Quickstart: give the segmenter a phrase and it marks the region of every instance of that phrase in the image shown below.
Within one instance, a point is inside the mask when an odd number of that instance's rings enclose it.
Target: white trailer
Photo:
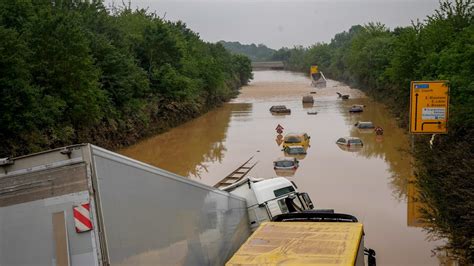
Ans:
[[[246,200],[237,196],[184,178],[171,173],[89,144],[81,144],[20,157],[0,160],[0,266],[19,265],[156,265],[160,264],[203,265],[223,265],[247,238],[250,234]]]

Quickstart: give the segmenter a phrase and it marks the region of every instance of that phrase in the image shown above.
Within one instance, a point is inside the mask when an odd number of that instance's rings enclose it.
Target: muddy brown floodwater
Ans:
[[[261,178],[269,178],[277,176],[273,168],[273,160],[284,155],[277,141],[275,129],[278,124],[284,127],[284,134],[291,132],[306,132],[312,137],[307,156],[300,161],[300,166],[294,174],[286,173],[286,177],[296,182],[300,191],[308,192],[318,208],[329,208],[356,216],[364,225],[366,246],[376,250],[378,265],[438,265],[442,259],[432,255],[431,250],[442,243],[427,240],[427,236],[417,219],[419,214],[411,180],[411,159],[408,153],[409,141],[406,131],[398,128],[395,120],[384,106],[364,96],[362,92],[330,79],[325,89],[315,89],[310,86],[310,81],[303,74],[281,71],[257,71],[251,84],[243,88],[239,97],[219,108],[162,134],[152,137],[118,152],[125,155],[212,186],[253,155],[258,164],[249,175]],[[335,144],[337,138],[345,136],[356,136],[364,141],[362,150],[348,151]],[[370,121],[384,129],[384,137],[378,137],[372,132],[361,132],[353,126],[358,121]],[[291,115],[275,116],[268,111],[271,106],[283,104],[292,109]],[[308,95],[310,91],[316,91],[314,106],[303,106],[301,100],[303,95]],[[365,104],[364,113],[350,114],[347,109],[353,104]],[[346,101],[338,100],[336,92],[350,94],[351,98]],[[317,115],[308,115],[307,111],[318,111]]]

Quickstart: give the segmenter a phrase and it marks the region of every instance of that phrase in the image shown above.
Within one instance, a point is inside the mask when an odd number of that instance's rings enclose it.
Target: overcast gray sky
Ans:
[[[381,22],[391,28],[410,25],[411,21],[418,19],[423,20],[438,7],[438,0],[296,0],[292,1],[260,0],[182,0],[176,1],[164,0],[131,0],[132,7],[148,7],[150,11],[156,11],[158,15],[162,16],[166,13],[166,19],[184,21],[193,31],[198,32],[204,40],[214,42],[221,40],[232,41],[239,41],[243,43],[262,43],[272,48],[278,49],[283,46],[290,47],[297,45],[309,45],[319,42],[329,42],[335,34],[349,29],[351,25],[364,24],[373,21]]]

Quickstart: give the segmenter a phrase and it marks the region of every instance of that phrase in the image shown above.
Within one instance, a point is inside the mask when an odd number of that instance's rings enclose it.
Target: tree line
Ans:
[[[263,44],[259,44],[257,45],[253,43],[251,44],[242,44],[236,41],[233,42],[219,41],[227,50],[234,54],[238,54],[246,56],[252,60],[250,61],[272,61],[275,50],[270,48]]]
[[[238,89],[252,78],[250,60],[244,56],[230,54],[222,45],[204,42],[182,22],[167,21],[144,9],[133,10],[128,6],[114,6],[106,8],[102,0],[13,0],[0,2],[0,140],[0,156],[14,156],[74,143],[89,142],[110,148],[132,143],[143,136],[163,130],[198,115],[236,95]]]
[[[408,127],[410,80],[449,80],[450,93],[449,128],[448,134],[435,136],[432,148],[429,144],[431,136],[415,136],[415,150],[417,183],[422,201],[426,203],[423,212],[428,225],[426,229],[435,236],[448,239],[447,249],[452,255],[457,256],[465,263],[474,263],[474,64],[474,5],[472,0],[441,1],[439,8],[422,22],[418,21],[407,27],[399,27],[391,30],[379,23],[370,23],[364,26],[357,25],[344,32],[335,35],[330,43],[318,43],[309,47],[283,48],[274,53],[274,58],[285,62],[287,69],[308,72],[310,65],[318,65],[327,77],[347,83],[363,90],[376,99],[387,104],[396,116],[400,118],[401,126]]]

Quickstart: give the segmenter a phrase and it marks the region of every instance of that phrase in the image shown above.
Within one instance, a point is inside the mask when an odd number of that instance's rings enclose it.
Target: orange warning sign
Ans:
[[[447,85],[447,81],[411,81],[410,104],[410,132],[417,134],[443,134],[447,133],[447,126],[449,106],[449,88]]]

